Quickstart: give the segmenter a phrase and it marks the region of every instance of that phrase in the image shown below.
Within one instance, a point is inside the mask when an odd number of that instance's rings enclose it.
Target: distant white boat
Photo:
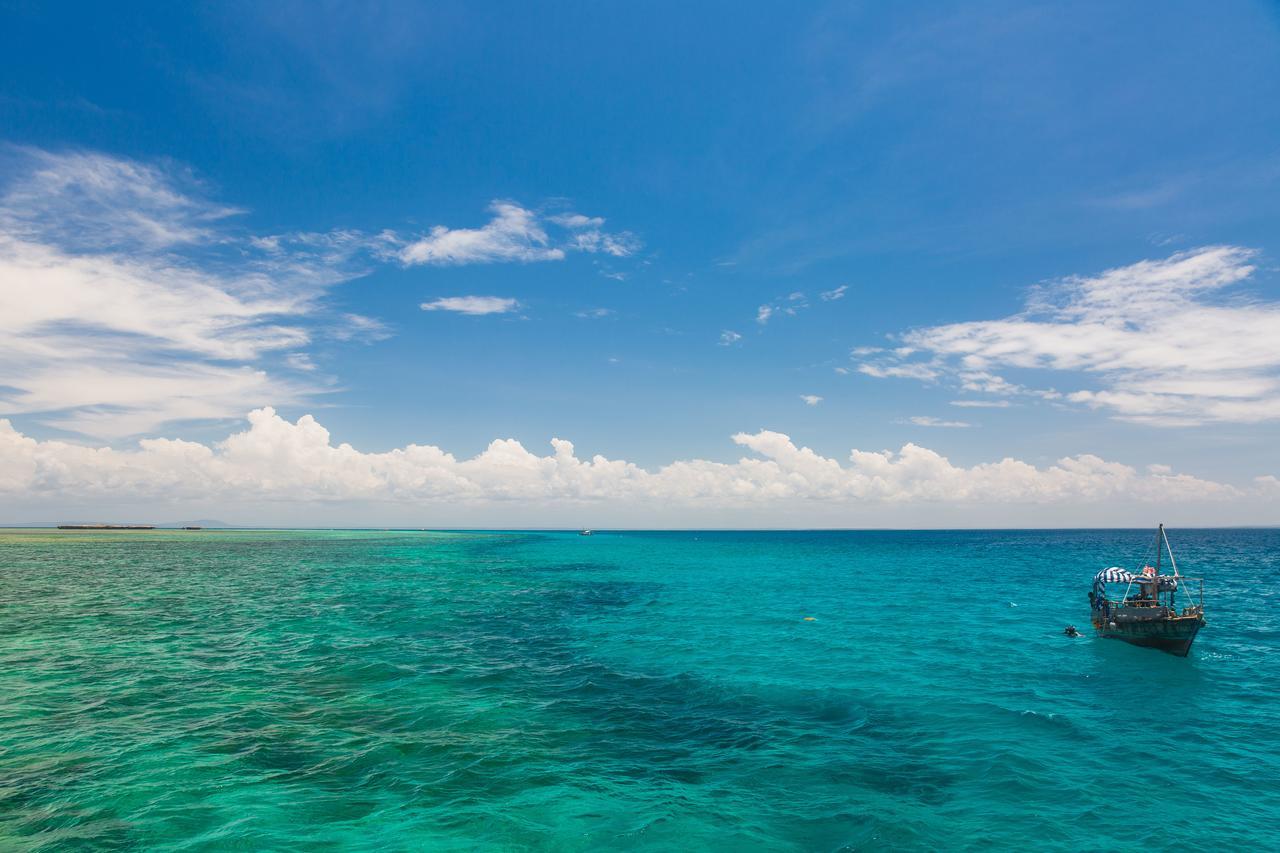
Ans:
[[[593,531],[590,529],[582,529],[578,535],[585,536],[589,536],[593,535]]]

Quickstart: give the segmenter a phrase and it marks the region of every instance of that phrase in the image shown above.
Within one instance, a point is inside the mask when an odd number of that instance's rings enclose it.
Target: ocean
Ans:
[[[0,850],[859,850],[1280,848],[1280,530],[1174,530],[1169,534],[1183,574],[1206,576],[1207,626],[1186,659],[1091,636],[1086,593],[1098,568],[1138,563],[1153,538],[1149,530],[866,532],[597,532],[194,531],[84,532],[0,530]],[[1085,638],[1063,636],[1066,624],[1079,625]]]

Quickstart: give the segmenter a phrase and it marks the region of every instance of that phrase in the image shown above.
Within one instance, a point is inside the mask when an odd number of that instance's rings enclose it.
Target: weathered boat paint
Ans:
[[[1098,636],[1110,639],[1117,639],[1137,646],[1153,648],[1183,657],[1187,655],[1200,629],[1204,627],[1203,580],[1181,576],[1162,524],[1156,533],[1155,566],[1146,566],[1133,574],[1114,566],[1095,575],[1094,591],[1090,593],[1092,623]],[[1199,600],[1178,610],[1175,605],[1179,592],[1190,598],[1186,584],[1193,580],[1200,580]],[[1108,601],[1105,592],[1107,583],[1128,585],[1124,600]],[[1167,549],[1174,574],[1166,576],[1160,575],[1161,549]],[[1129,596],[1127,591],[1137,584],[1138,595]]]

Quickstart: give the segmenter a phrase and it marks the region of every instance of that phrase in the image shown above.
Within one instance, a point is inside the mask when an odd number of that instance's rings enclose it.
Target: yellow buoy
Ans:
[[[811,616],[806,616],[805,618],[804,616],[804,621],[816,621],[816,618]]]

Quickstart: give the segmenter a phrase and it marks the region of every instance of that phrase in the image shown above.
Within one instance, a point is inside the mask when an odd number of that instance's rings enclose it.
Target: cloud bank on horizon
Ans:
[[[1162,464],[1143,471],[1083,453],[1041,468],[1012,458],[960,467],[935,451],[909,442],[897,451],[851,451],[844,463],[795,444],[786,434],[765,430],[731,436],[734,443],[756,455],[729,464],[699,459],[670,462],[654,470],[600,456],[578,459],[571,441],[551,439],[552,454],[539,456],[514,439],[497,439],[473,459],[460,459],[436,446],[414,444],[384,452],[363,452],[345,443],[334,445],[328,431],[309,414],[290,423],[268,407],[249,413],[249,428],[214,444],[159,438],[143,440],[132,450],[32,439],[0,419],[0,496],[24,500],[207,501],[454,503],[486,504],[526,501],[572,504],[611,503],[637,507],[656,504],[789,507],[817,502],[850,505],[870,503],[911,504],[961,503],[995,505],[1017,503],[1056,504],[1107,501],[1151,503],[1226,501],[1280,495],[1280,481],[1269,475],[1239,486],[1176,473]]]

